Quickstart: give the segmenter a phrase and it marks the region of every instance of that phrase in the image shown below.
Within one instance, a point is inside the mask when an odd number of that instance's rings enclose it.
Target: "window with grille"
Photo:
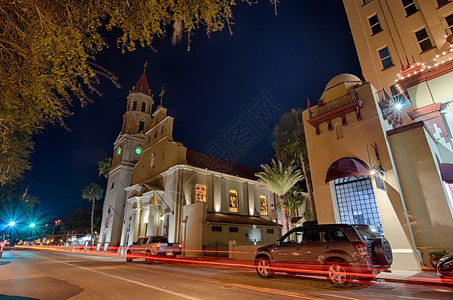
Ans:
[[[402,3],[406,12],[407,16],[409,16],[417,12],[418,11],[413,0],[402,0]]]
[[[350,224],[368,224],[372,230],[378,233],[383,233],[382,225],[378,211],[370,176],[359,176],[357,177],[348,177],[337,179],[335,181],[335,188],[338,204],[341,221],[341,223]]]
[[[370,26],[371,32],[372,30],[372,35],[376,34],[382,31],[382,29],[378,19],[377,15],[371,16],[368,20]]]
[[[431,42],[427,32],[425,28],[422,29],[414,33],[420,46],[421,51],[423,52],[432,48],[433,48],[433,46]]]
[[[384,48],[378,51],[379,52],[379,56],[383,67],[383,69],[385,69],[391,66],[393,66],[393,64],[389,51],[387,47]]]

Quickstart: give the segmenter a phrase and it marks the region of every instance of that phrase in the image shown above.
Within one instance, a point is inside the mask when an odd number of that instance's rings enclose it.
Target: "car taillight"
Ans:
[[[367,259],[368,261],[369,259],[367,248],[365,242],[355,242],[353,244],[358,254]]]
[[[182,249],[182,244],[179,244],[179,249]]]
[[[160,250],[161,245],[159,242],[156,246],[157,250]]]

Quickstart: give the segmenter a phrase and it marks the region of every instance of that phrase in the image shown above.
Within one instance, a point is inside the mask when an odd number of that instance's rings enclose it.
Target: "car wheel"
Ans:
[[[132,262],[133,260],[131,251],[128,251],[126,254],[126,262]]]
[[[150,264],[153,262],[151,258],[151,254],[150,252],[146,252],[145,255],[145,263]]]
[[[264,278],[270,278],[272,277],[274,273],[271,268],[271,264],[269,259],[266,257],[261,257],[256,260],[256,271],[259,277]]]
[[[327,271],[327,276],[326,274],[327,279],[333,286],[340,287],[345,287],[352,283],[352,278],[349,265],[346,262],[338,260],[334,260],[336,261],[329,261],[326,263]]]

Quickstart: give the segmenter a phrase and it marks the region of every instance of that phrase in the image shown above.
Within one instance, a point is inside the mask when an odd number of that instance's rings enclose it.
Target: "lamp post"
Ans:
[[[16,224],[17,223],[13,220],[11,220],[8,224],[10,235],[10,245],[11,247],[14,243],[15,237],[14,232],[14,228]]]
[[[374,145],[372,144],[367,144],[366,147],[369,163],[371,169],[370,171],[370,175],[375,175],[377,171],[381,176],[383,175],[385,171],[382,166],[382,162],[380,156],[377,146],[377,143],[374,143]],[[368,146],[370,146],[374,149],[376,158],[378,162],[378,165],[373,165],[371,162],[371,160],[369,150]]]

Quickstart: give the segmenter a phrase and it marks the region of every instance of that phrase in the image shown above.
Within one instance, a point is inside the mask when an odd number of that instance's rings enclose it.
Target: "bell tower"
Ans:
[[[152,117],[151,112],[154,101],[150,90],[145,72],[146,68],[134,87],[129,91],[129,95],[127,96],[126,111],[123,116],[122,128],[114,144],[114,151],[105,196],[103,210],[103,214],[98,245],[98,249],[107,245],[114,246],[119,245],[125,204],[126,200],[126,192],[124,188],[130,185],[131,175],[134,167],[141,157],[144,148],[145,140],[145,134],[148,130],[152,122]]]

